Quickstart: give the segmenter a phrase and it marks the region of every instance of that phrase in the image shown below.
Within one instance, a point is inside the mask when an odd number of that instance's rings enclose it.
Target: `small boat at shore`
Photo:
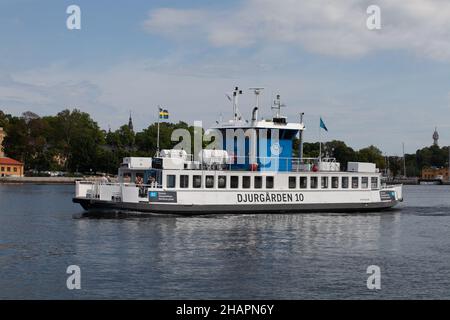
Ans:
[[[261,89],[255,88],[256,105],[253,109],[251,120],[247,121],[242,119],[237,106],[237,96],[242,93],[237,87],[233,94],[233,116],[231,120],[220,122],[210,130],[215,133],[217,143],[213,149],[204,149],[189,155],[184,149],[163,150],[154,157],[137,158],[133,157],[124,158],[118,172],[118,183],[84,181],[77,181],[75,196],[72,202],[78,203],[86,210],[111,210],[188,215],[220,213],[280,213],[335,212],[365,212],[385,210],[393,207],[403,200],[402,185],[386,185],[381,183],[381,175],[374,163],[348,162],[346,171],[340,171],[340,164],[333,158],[324,158],[320,155],[316,158],[293,157],[293,142],[298,135],[301,141],[305,127],[302,120],[298,123],[288,123],[287,118],[281,115],[281,103],[278,95],[274,104],[277,111],[275,116],[269,120],[258,119],[258,96]]]

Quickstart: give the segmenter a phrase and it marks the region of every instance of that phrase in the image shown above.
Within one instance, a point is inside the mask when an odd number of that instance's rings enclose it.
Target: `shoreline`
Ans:
[[[70,185],[74,185],[76,181],[82,180],[93,181],[99,180],[96,178],[70,177],[0,177],[0,184],[49,184]]]
[[[90,181],[94,182],[101,179],[98,177],[0,177],[0,184],[44,184],[67,185],[74,185],[76,181]],[[385,180],[386,183],[391,184],[415,185],[419,185],[419,178],[410,178],[406,179],[393,179]],[[445,181],[440,185],[450,185],[450,182]]]

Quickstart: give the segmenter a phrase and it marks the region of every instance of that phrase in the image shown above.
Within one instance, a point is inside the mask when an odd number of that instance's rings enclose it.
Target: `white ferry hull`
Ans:
[[[379,190],[328,192],[318,191],[284,191],[258,192],[253,191],[243,192],[229,192],[207,191],[198,192],[188,191],[152,191],[157,195],[153,198],[143,199],[136,201],[112,201],[108,195],[103,198],[74,197],[73,201],[82,205],[85,210],[113,210],[176,214],[185,214],[236,213],[284,213],[289,212],[294,213],[317,212],[357,212],[378,211],[392,208],[402,200],[401,187],[394,186],[388,189]]]
[[[350,203],[306,204],[271,204],[250,206],[248,205],[183,205],[161,204],[135,203],[114,202],[91,199],[86,199],[74,198],[74,202],[80,204],[86,211],[109,210],[129,211],[147,213],[157,213],[187,215],[212,214],[217,214],[240,213],[244,214],[253,213],[303,213],[326,212],[334,213],[335,212],[375,212],[389,209],[398,204],[399,200],[382,201],[371,203]]]

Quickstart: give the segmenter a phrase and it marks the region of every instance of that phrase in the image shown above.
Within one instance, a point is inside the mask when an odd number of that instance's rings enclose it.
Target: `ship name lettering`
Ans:
[[[290,193],[243,193],[245,194],[237,193],[237,202],[240,203],[280,203],[287,202],[285,203],[294,202],[304,202],[304,195],[301,193],[294,193],[296,194]]]

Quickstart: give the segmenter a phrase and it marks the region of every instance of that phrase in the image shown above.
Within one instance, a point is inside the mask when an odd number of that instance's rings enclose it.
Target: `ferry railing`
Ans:
[[[295,157],[281,157],[277,156],[259,157],[232,155],[225,156],[221,155],[204,157],[202,152],[196,160],[192,154],[186,154],[181,157],[171,156],[161,157],[178,161],[181,166],[177,168],[173,167],[169,168],[174,170],[178,169],[181,170],[188,169],[216,171],[236,169],[241,170],[257,170],[252,165],[257,164],[268,171],[288,171],[293,172],[316,171],[338,171],[335,158],[329,157],[320,158],[316,157],[305,157],[301,158]],[[328,170],[323,164],[328,163]]]
[[[148,197],[149,190],[162,189],[162,184],[156,182],[149,184],[143,184],[127,182],[117,182],[95,181],[76,181],[76,196],[83,196],[81,197],[88,196],[94,198],[98,198],[100,195],[100,188],[103,186],[108,186],[117,187],[120,192],[122,187],[135,187],[139,189],[139,197],[144,198]],[[90,186],[89,189],[85,187]]]
[[[134,187],[150,189],[158,189],[162,188],[162,184],[156,182],[154,183],[148,184],[144,184],[125,182],[107,182],[109,183],[104,182],[100,182],[96,184],[99,185],[104,185],[117,186]]]
[[[250,171],[258,169],[256,168],[258,167],[252,168],[252,164],[262,164],[262,168],[272,171],[277,171],[283,168],[283,171],[298,172],[304,172],[316,170],[319,171],[337,171],[336,158],[309,158],[281,157],[256,157],[252,158],[247,156],[231,156],[227,158],[217,157],[213,157],[206,159],[200,159],[197,163],[197,169],[213,171],[220,170],[231,170],[239,166],[243,166],[248,165],[247,169]],[[320,168],[320,163],[329,163],[329,170],[325,170],[324,168]],[[315,164],[317,167],[314,169]]]

